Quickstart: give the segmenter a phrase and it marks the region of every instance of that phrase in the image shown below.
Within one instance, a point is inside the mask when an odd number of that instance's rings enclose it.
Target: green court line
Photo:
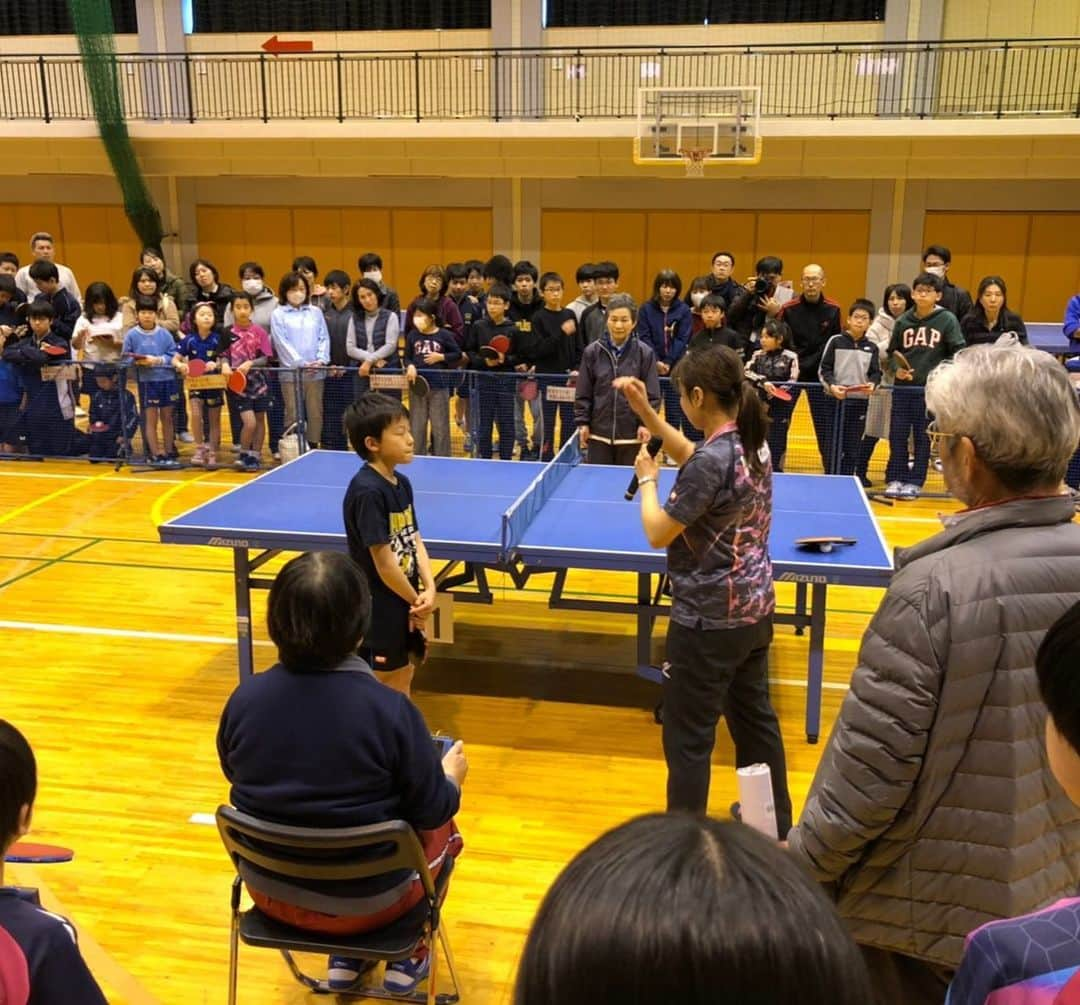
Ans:
[[[0,581],[0,590],[13,584],[36,574],[57,564],[63,563],[75,555],[99,543],[99,539],[90,539],[78,547],[53,558],[40,560],[41,564],[35,567],[1,582]],[[37,560],[21,557],[13,560],[20,561],[35,561]]]

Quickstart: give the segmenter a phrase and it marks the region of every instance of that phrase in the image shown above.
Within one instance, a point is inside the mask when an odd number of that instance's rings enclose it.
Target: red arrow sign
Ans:
[[[286,53],[309,52],[313,51],[313,41],[309,40],[299,41],[281,41],[276,34],[263,43],[261,48],[267,52],[275,54]]]

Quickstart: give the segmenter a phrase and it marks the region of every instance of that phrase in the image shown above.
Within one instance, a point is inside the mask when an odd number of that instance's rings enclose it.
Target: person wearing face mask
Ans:
[[[307,443],[313,448],[318,446],[322,435],[324,370],[330,361],[330,339],[325,317],[322,311],[310,303],[310,290],[303,275],[298,272],[290,272],[283,277],[279,286],[279,304],[271,316],[271,341],[282,370],[280,375],[286,426],[302,421],[306,426]],[[302,385],[299,395],[296,386],[298,376]],[[304,405],[300,410],[300,397]]]
[[[947,276],[951,265],[951,250],[945,246],[933,244],[923,251],[922,264],[924,271],[942,278],[943,290],[939,305],[959,319],[964,318],[973,306],[970,292],[950,282]]]
[[[712,286],[712,276],[697,276],[691,282],[684,301],[690,309],[691,315],[691,336],[697,335],[704,327],[704,322],[701,312],[701,307],[704,300],[710,293]]]
[[[382,307],[399,315],[401,310],[398,293],[383,282],[383,262],[379,254],[370,251],[358,257],[358,268],[362,278],[370,279],[378,285],[379,289]]]
[[[240,265],[238,272],[241,289],[252,298],[253,311],[251,318],[252,323],[269,332],[270,328],[270,321],[273,311],[278,305],[278,298],[265,282],[265,271],[258,262],[248,261]],[[231,303],[225,310],[224,321],[226,329],[234,323]]]

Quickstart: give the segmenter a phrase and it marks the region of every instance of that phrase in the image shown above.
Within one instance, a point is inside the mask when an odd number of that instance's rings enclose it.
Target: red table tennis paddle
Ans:
[[[109,427],[107,423],[100,421],[90,424],[90,431],[99,433],[108,431]]]
[[[74,856],[74,851],[65,847],[31,842],[17,842],[10,847],[5,856],[5,862],[12,863],[39,864],[49,864],[67,862],[72,860]]]
[[[795,546],[802,550],[815,551],[823,553],[830,553],[836,546],[856,544],[856,539],[836,536],[819,536],[815,537],[805,537],[796,539]]]
[[[187,372],[189,377],[198,377],[202,376],[206,373],[207,367],[206,362],[198,358],[193,358],[187,362]]]
[[[40,346],[43,352],[50,356],[56,357],[68,355],[68,348],[49,343],[44,343]]]
[[[531,401],[536,399],[539,393],[539,387],[538,383],[535,379],[529,378],[521,382],[518,387],[518,393],[522,400],[527,401]]]
[[[785,387],[781,385],[774,385],[771,392],[771,396],[776,399],[785,402],[791,402],[793,399],[791,392]]]
[[[243,393],[247,385],[247,376],[242,370],[233,370],[228,379],[228,389],[237,394]]]
[[[504,356],[508,353],[511,346],[511,341],[508,335],[498,334],[491,338],[489,343],[481,347],[479,351],[482,356],[487,359],[497,359],[500,355]]]

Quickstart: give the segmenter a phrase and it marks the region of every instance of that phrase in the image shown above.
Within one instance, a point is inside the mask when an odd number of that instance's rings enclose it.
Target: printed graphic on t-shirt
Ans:
[[[902,350],[917,348],[933,348],[938,346],[942,339],[942,331],[932,326],[921,325],[917,328],[913,327],[905,328],[902,333]]]
[[[416,547],[416,536],[417,528],[411,503],[403,512],[390,512],[389,517],[389,543],[395,557],[403,573],[411,582],[415,580],[417,570]]]

